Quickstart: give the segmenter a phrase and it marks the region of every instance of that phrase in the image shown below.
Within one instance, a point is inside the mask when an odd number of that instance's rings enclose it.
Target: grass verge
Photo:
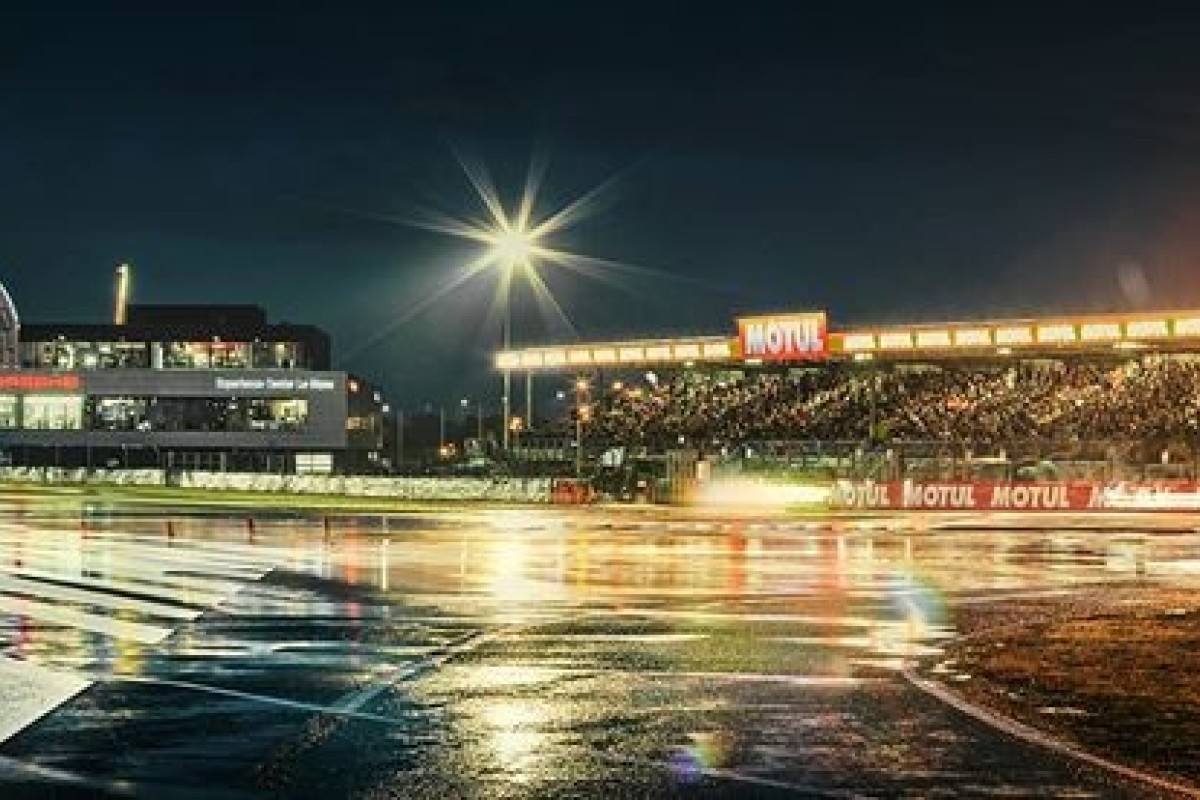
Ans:
[[[966,699],[1047,732],[1111,760],[1200,785],[1200,591],[1165,589],[1149,585],[1137,589],[1110,589],[1072,597],[1069,602],[1018,601],[1003,608],[972,609],[960,615],[959,626],[967,636],[952,646],[935,672]]]

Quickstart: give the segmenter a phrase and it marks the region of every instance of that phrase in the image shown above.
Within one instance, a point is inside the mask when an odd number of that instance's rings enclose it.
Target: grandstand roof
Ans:
[[[1147,350],[1182,350],[1200,347],[1200,310],[1153,311],[999,320],[978,320],[896,326],[890,325],[831,330],[824,312],[802,312],[759,315],[737,319],[738,334],[552,345],[506,350],[495,355],[495,367],[502,371],[568,371],[581,369],[685,365],[691,363],[733,364],[796,363],[847,360],[957,359],[967,356],[1045,355]]]

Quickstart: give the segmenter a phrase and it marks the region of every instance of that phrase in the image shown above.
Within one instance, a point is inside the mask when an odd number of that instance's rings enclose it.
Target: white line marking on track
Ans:
[[[145,644],[158,644],[173,633],[172,629],[156,625],[125,621],[33,600],[0,595],[0,612],[27,617],[46,623],[76,628]]]
[[[910,668],[902,670],[901,674],[915,687],[926,694],[987,725],[1012,737],[1088,764],[1127,779],[1187,797],[1200,798],[1200,789],[1111,761],[1083,750],[1048,734],[1000,714],[975,705],[934,681],[922,678]]]
[[[57,601],[116,610],[133,611],[153,616],[184,621],[196,620],[202,612],[198,610],[133,598],[107,592],[65,586],[19,576],[12,577],[0,575],[0,592],[41,598]]]
[[[50,669],[26,662],[0,657],[0,742],[5,741],[90,685],[86,679],[71,673]]]

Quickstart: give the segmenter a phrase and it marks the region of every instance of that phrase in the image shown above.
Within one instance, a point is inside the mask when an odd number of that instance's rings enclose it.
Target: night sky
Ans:
[[[1200,45],[1182,4],[1129,3],[1118,13],[1084,4],[890,4],[722,4],[719,12],[697,10],[701,4],[437,3],[78,2],[6,7],[0,31],[0,274],[27,321],[97,321],[109,317],[112,265],[127,259],[135,266],[135,302],[260,303],[275,319],[320,324],[333,334],[337,365],[376,379],[411,408],[498,389],[487,368],[498,330],[482,325],[492,286],[480,280],[397,326],[417,301],[479,250],[469,244],[392,221],[434,210],[475,217],[482,213],[455,157],[456,150],[487,164],[507,199],[514,199],[533,151],[549,157],[542,213],[616,176],[591,217],[554,241],[557,245],[654,271],[622,274],[618,286],[552,272],[546,278],[584,338],[730,332],[738,312],[828,308],[835,325],[1148,307],[1200,306]],[[518,296],[515,338],[521,343],[557,338]]]

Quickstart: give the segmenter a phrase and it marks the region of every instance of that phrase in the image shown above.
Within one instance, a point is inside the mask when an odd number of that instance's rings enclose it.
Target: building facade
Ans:
[[[20,365],[26,369],[79,370],[122,368],[141,369],[330,369],[331,356],[330,339],[325,332],[311,325],[269,324],[264,310],[256,306],[189,306],[131,305],[128,310],[128,323],[123,325],[55,324],[31,324],[22,328],[19,347]]]
[[[19,334],[19,319],[15,305],[4,286],[0,283],[0,369],[10,369],[19,366],[19,354],[18,350]]]
[[[380,393],[365,380],[330,369],[329,336],[311,325],[268,325],[264,311],[254,306],[130,306],[127,325],[40,324],[24,326],[18,347],[22,369],[0,369],[0,461],[11,465],[40,466],[330,473],[369,473],[387,471],[385,404]]]

